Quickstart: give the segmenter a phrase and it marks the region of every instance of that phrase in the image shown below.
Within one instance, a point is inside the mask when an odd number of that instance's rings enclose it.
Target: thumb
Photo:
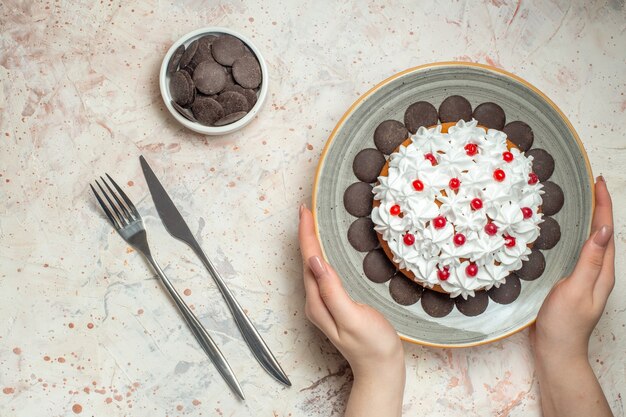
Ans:
[[[612,227],[604,224],[600,229],[593,234],[585,243],[581,252],[579,259],[571,276],[571,280],[579,282],[579,285],[587,286],[592,288],[598,277],[602,268],[604,256],[613,233]]]
[[[344,289],[340,279],[332,267],[329,265],[318,256],[311,256],[307,262],[309,267],[313,273],[319,288],[319,293],[321,298],[338,325],[345,325],[347,321],[351,320],[351,316],[355,313],[355,304]]]

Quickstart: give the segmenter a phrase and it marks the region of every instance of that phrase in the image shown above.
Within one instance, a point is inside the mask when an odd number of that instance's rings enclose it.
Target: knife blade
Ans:
[[[243,310],[211,261],[206,255],[193,235],[189,227],[149,165],[143,156],[140,156],[140,161],[145,178],[158,214],[167,230],[171,235],[187,244],[198,256],[212,277],[226,302],[243,337],[260,365],[273,377],[278,381],[290,387],[291,383],[267,345]]]

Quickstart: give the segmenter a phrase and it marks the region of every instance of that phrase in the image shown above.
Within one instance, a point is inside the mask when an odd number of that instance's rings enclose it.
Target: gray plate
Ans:
[[[421,344],[448,347],[470,346],[491,342],[510,335],[533,323],[546,294],[560,278],[570,273],[576,262],[579,251],[589,233],[593,208],[593,176],[584,148],[570,123],[554,103],[534,87],[518,77],[497,69],[476,64],[441,63],[407,70],[384,81],[356,101],[341,119],[329,139],[320,160],[314,188],[313,204],[318,234],[327,260],[335,267],[351,297],[357,301],[369,304],[384,314],[404,340]],[[466,317],[455,309],[447,317],[435,319],[425,313],[419,303],[406,307],[396,303],[389,297],[388,284],[377,284],[370,281],[363,275],[362,262],[365,255],[354,250],[347,241],[347,229],[355,218],[348,214],[343,206],[343,193],[348,186],[357,180],[352,171],[352,159],[363,148],[374,147],[373,133],[378,124],[387,119],[403,120],[405,110],[411,103],[421,100],[427,101],[438,107],[445,97],[455,94],[464,96],[475,106],[486,101],[494,101],[505,110],[507,121],[522,120],[531,126],[535,135],[534,147],[544,148],[555,157],[556,169],[551,179],[562,187],[565,197],[564,208],[554,216],[561,226],[562,238],[554,249],[543,251],[547,264],[543,277],[531,282],[522,281],[522,290],[518,299],[510,305],[500,305],[490,301],[488,309],[478,317]]]

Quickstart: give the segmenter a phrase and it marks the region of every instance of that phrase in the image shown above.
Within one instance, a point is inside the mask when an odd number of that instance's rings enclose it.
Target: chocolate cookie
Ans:
[[[363,252],[368,252],[378,247],[379,243],[376,233],[374,229],[374,224],[370,218],[363,217],[354,221],[350,226],[347,233],[348,242],[358,251]]]
[[[217,100],[222,106],[226,115],[233,113],[240,112],[247,112],[249,109],[249,104],[247,100],[244,95],[233,91],[220,93]]]
[[[219,93],[225,87],[226,79],[226,72],[222,66],[213,61],[204,61],[197,66],[193,73],[193,80],[198,90],[203,93],[209,95]]]
[[[243,57],[246,53],[246,50],[242,41],[230,35],[223,35],[212,42],[212,53],[215,60],[222,65],[232,66],[236,59]]]
[[[399,304],[404,305],[411,305],[416,303],[422,295],[424,291],[423,287],[410,280],[399,272],[391,278],[389,285],[389,291],[393,300]]]
[[[213,124],[215,126],[223,126],[232,123],[239,120],[244,117],[247,113],[248,112],[242,111],[239,112],[231,113],[220,119]]]
[[[542,201],[541,210],[544,215],[549,216],[556,214],[563,207],[564,201],[564,195],[562,190],[560,186],[555,183],[551,181],[544,181],[542,190],[545,192],[542,196]]]
[[[385,154],[389,155],[402,143],[409,137],[409,133],[406,127],[401,122],[394,120],[386,120],[379,124],[375,130],[374,135],[374,141],[376,148]]]
[[[531,148],[534,141],[534,134],[531,128],[525,123],[521,121],[513,121],[504,126],[503,131],[507,136],[507,138],[517,146],[523,152],[527,151]]]
[[[522,262],[522,267],[514,273],[521,279],[527,281],[532,281],[540,277],[545,269],[546,263],[545,258],[542,252],[534,248],[528,256],[528,260]]]
[[[372,186],[369,184],[362,182],[356,182],[349,186],[344,193],[343,200],[344,206],[350,214],[356,217],[364,217],[369,216],[372,210],[373,199]]]
[[[185,47],[184,45],[180,45],[175,51],[170,58],[167,68],[167,73],[170,74],[174,73],[178,68],[181,59],[185,51]]]
[[[353,172],[358,179],[364,182],[371,183],[376,182],[382,168],[385,165],[386,161],[383,153],[376,149],[372,148],[367,148],[360,151],[355,157],[353,161]]]
[[[506,119],[504,110],[498,105],[492,102],[485,102],[476,107],[473,113],[473,118],[477,120],[478,124],[493,129],[501,130],[504,128]]]
[[[552,174],[554,170],[555,166],[555,162],[553,158],[547,151],[543,149],[536,148],[525,152],[525,156],[531,156],[534,158],[532,162],[532,167],[533,171],[537,176],[541,182],[546,181]]]
[[[426,313],[433,317],[440,318],[449,314],[454,307],[455,301],[447,294],[427,289],[424,289],[421,299],[421,305]]]
[[[378,249],[368,253],[363,260],[363,269],[367,278],[376,283],[383,283],[389,280],[396,272],[396,268],[392,262],[388,258],[382,249]]]
[[[193,114],[200,123],[207,125],[211,125],[224,116],[224,111],[221,105],[215,100],[209,97],[199,96],[193,103],[191,107]]]
[[[482,313],[488,308],[489,298],[486,291],[475,291],[475,297],[468,296],[467,300],[463,299],[463,297],[459,296],[455,298],[455,304],[457,308],[460,312],[466,316],[476,316]]]
[[[472,117],[472,108],[470,103],[465,97],[454,95],[446,98],[441,104],[439,108],[439,118],[442,123],[449,122],[457,122],[460,120],[470,121]]]
[[[194,40],[186,49],[180,60],[179,64],[181,69],[182,68],[187,67],[191,62],[198,48],[198,40]]]
[[[181,106],[187,106],[194,100],[195,87],[193,81],[190,76],[186,71],[177,71],[170,77],[170,90],[173,100]]]
[[[560,239],[561,235],[560,226],[557,221],[553,218],[548,216],[543,217],[543,222],[539,224],[540,231],[540,235],[534,243],[534,248],[541,249],[551,249],[557,244]]]
[[[503,283],[498,287],[493,287],[487,291],[488,296],[495,302],[501,304],[509,304],[517,299],[521,291],[521,283],[519,279],[514,273],[507,275],[505,283]]]
[[[235,81],[244,88],[255,88],[259,86],[262,78],[260,65],[255,57],[247,55],[236,60],[232,66],[232,74]]]
[[[420,126],[429,127],[437,124],[438,120],[438,116],[437,109],[430,103],[424,101],[420,101],[410,105],[406,110],[404,116],[404,123],[406,127],[413,135],[417,130]]]

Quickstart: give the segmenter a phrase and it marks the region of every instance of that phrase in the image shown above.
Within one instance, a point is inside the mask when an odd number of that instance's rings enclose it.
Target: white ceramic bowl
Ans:
[[[260,110],[266,98],[268,89],[268,72],[266,63],[258,48],[246,37],[237,32],[226,28],[218,27],[206,27],[188,33],[176,41],[169,49],[164,58],[160,69],[159,84],[162,97],[167,108],[174,118],[184,126],[196,132],[207,135],[222,135],[234,132],[242,128],[252,121],[255,116]],[[208,126],[188,120],[175,110],[171,104],[172,98],[169,90],[170,76],[167,72],[168,63],[171,57],[178,47],[183,43],[187,47],[195,40],[209,34],[219,35],[226,34],[233,36],[241,40],[255,55],[260,65],[261,70],[262,80],[258,94],[257,102],[249,112],[241,119],[233,123],[223,126]]]

